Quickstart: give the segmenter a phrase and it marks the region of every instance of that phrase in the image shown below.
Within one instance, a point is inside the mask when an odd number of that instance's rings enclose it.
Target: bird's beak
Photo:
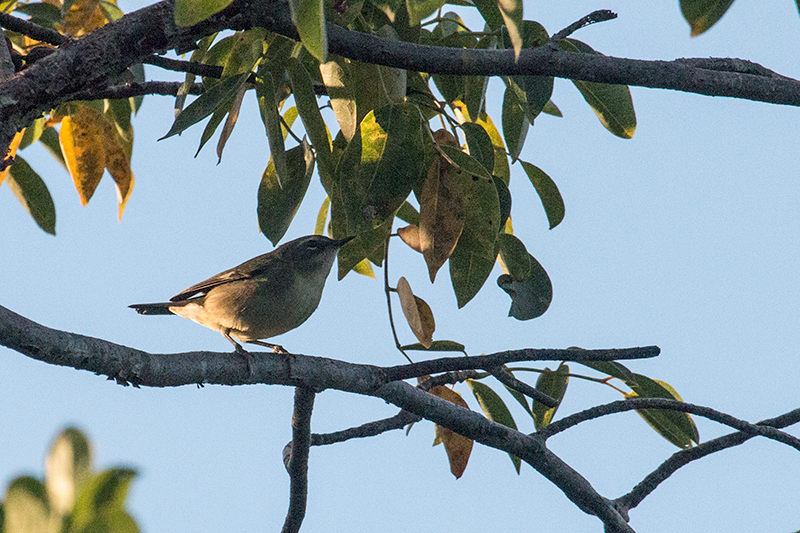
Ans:
[[[336,240],[336,242],[339,248],[340,248],[345,244],[355,238],[355,236],[349,236],[344,238]]]

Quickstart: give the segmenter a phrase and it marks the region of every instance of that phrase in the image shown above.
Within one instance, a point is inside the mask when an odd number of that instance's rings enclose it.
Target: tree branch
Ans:
[[[40,26],[34,23],[13,16],[9,14],[0,12],[0,26],[12,31],[29,37],[35,40],[56,46],[63,44],[68,38],[54,30]]]
[[[512,50],[461,49],[422,45],[385,39],[327,24],[330,53],[360,61],[430,73],[462,75],[507,75],[522,74],[552,76],[603,83],[634,85],[800,106],[800,82],[789,78],[698,67],[686,61],[645,61],[557,50],[547,46],[522,50],[517,62]],[[54,53],[40,60],[0,85],[0,154],[4,154],[14,134],[72,95],[90,88],[104,87],[114,75],[158,52],[173,49],[180,53],[192,49],[197,39],[223,29],[246,29],[257,26],[293,38],[298,38],[286,4],[269,0],[236,0],[228,8],[191,28],[179,28],[174,25],[172,0],[165,0],[126,15],[80,39],[67,41]]]
[[[138,83],[134,82],[127,85],[108,87],[104,89],[88,90],[73,95],[76,100],[120,99],[151,94],[165,96],[175,96],[184,83],[180,82],[151,81],[150,82]],[[204,87],[202,83],[193,83],[188,89],[187,94],[198,95],[204,93]]]
[[[800,451],[800,439],[772,427],[761,424],[753,424],[711,408],[665,398],[636,398],[627,400],[622,400],[591,408],[566,417],[543,428],[537,433],[545,439],[583,422],[611,414],[640,409],[667,409],[701,416],[728,426],[752,436],[759,435],[788,445]]]
[[[559,402],[548,395],[533,387],[517,379],[509,372],[502,368],[497,368],[490,371],[493,376],[506,386],[519,392],[541,403],[550,408],[558,407]]]
[[[756,436],[754,433],[740,431],[710,440],[691,448],[679,451],[674,454],[640,482],[631,492],[618,498],[614,502],[618,509],[624,513],[637,506],[664,481],[680,468],[693,461],[722,450],[739,445]],[[755,425],[762,427],[783,428],[800,422],[800,409],[796,409],[781,416],[759,422]]]
[[[143,60],[144,63],[159,67],[167,70],[190,73],[206,77],[210,77],[218,79],[222,77],[223,67],[188,61],[177,60],[154,55]]]
[[[291,446],[291,457],[289,461],[288,469],[290,476],[290,503],[286,518],[281,533],[298,533],[305,515],[308,487],[308,460],[311,441],[311,416],[315,397],[315,393],[312,389],[299,385],[295,390],[294,409],[292,420],[293,436]]]

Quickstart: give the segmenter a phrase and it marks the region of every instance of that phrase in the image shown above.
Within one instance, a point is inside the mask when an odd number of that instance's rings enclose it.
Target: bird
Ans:
[[[309,235],[286,243],[272,251],[254,258],[192,286],[175,295],[167,302],[133,304],[128,306],[145,315],[177,315],[219,332],[235,346],[235,352],[245,356],[249,372],[252,377],[252,357],[236,340],[268,347],[277,352],[288,353],[282,346],[261,340],[282,334],[296,328],[306,321],[318,307],[323,289],[334,260],[341,247],[353,238],[333,239],[320,235]]]

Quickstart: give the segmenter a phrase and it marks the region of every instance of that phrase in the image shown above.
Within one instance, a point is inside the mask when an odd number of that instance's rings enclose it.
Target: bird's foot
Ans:
[[[273,352],[287,355],[290,353],[286,349],[279,345],[258,340],[250,341],[250,343],[274,349]]]

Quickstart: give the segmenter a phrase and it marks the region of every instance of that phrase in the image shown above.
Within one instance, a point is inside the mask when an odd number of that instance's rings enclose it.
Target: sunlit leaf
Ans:
[[[62,152],[70,174],[78,191],[81,203],[87,205],[101,179],[105,170],[105,151],[103,147],[103,128],[98,117],[99,113],[85,105],[77,105],[72,114],[62,119],[59,137]]]
[[[587,102],[592,108],[603,126],[610,132],[619,137],[628,139],[633,137],[636,127],[636,117],[629,88],[624,85],[618,85],[572,80]],[[562,49],[573,52],[597,54],[592,48],[580,41],[573,39],[566,39],[561,42]]]
[[[304,197],[312,176],[314,167],[314,160],[308,143],[303,143],[287,151],[286,156],[287,173],[283,182],[279,182],[272,157],[263,175],[258,193],[258,206],[257,211],[260,230],[275,246],[285,234]]]
[[[349,72],[349,63],[344,59],[338,56],[332,56],[330,61],[320,64],[320,72],[330,98],[331,105],[345,139],[349,141],[351,140],[359,123],[357,113],[356,96],[354,90],[354,83]]]
[[[318,213],[315,225],[314,234],[321,235],[325,235],[325,222],[326,222],[330,205],[330,198],[326,196],[321,205]]]
[[[695,443],[699,442],[699,433],[690,415],[682,412],[663,409],[646,409],[637,411],[648,424],[664,438],[677,446],[685,449],[691,447]],[[625,383],[634,390],[624,396],[628,398],[643,397],[652,398],[664,398],[682,401],[682,399],[672,387],[663,382],[649,378],[640,374],[633,374],[634,381]]]
[[[447,454],[452,474],[457,478],[460,478],[466,468],[473,446],[473,441],[437,424],[436,429],[437,439],[443,443]],[[432,387],[429,392],[443,399],[467,409],[470,408],[458,393],[444,386]]]
[[[537,192],[540,198],[549,222],[550,228],[551,229],[558,225],[563,219],[565,212],[564,202],[556,185],[550,177],[540,169],[533,164],[520,160],[521,165],[526,173]]]
[[[174,17],[176,25],[184,27],[192,26],[206,19],[222,10],[229,5],[234,0],[175,0]]]
[[[323,0],[289,0],[292,20],[296,27],[302,43],[312,56],[322,63],[327,62],[328,50],[328,45],[326,32]]]
[[[423,20],[435,12],[445,4],[446,0],[406,0],[406,5],[409,16],[409,25],[414,26],[418,25]]]
[[[523,0],[497,0],[499,9],[505,23],[516,58],[518,58],[523,46]]]
[[[50,512],[45,486],[37,479],[27,476],[23,476],[12,481],[7,489],[4,504],[4,533],[59,533],[62,528],[62,521],[61,517]]]
[[[484,111],[476,124],[482,126],[490,138],[494,149],[494,167],[492,171],[493,175],[501,178],[507,185],[510,180],[510,169],[503,139],[490,117]]]
[[[685,19],[689,23],[691,30],[691,36],[694,37],[699,35],[707,30],[717,22],[726,12],[733,2],[733,0],[680,0],[680,5],[682,13]]]
[[[435,322],[431,309],[425,301],[413,294],[411,287],[405,277],[400,277],[397,283],[397,293],[400,299],[402,309],[405,317],[410,328],[421,344],[427,348],[431,347],[432,339],[432,335],[435,330]]]
[[[508,408],[498,394],[488,386],[481,382],[469,378],[466,382],[482,409],[487,418],[491,420],[516,430],[517,426]],[[518,457],[508,454],[518,474],[520,471],[521,462]]]
[[[91,451],[89,441],[79,430],[72,428],[67,428],[59,434],[52,446],[45,462],[45,482],[50,504],[54,511],[61,515],[65,515],[71,511],[78,495],[91,472]]]
[[[569,367],[565,364],[561,364],[555,371],[545,368],[537,380],[536,389],[556,400],[559,404],[563,398],[566,391],[569,380]],[[537,430],[549,424],[552,420],[558,407],[549,407],[538,401],[534,401],[531,410],[535,426]]]
[[[422,253],[422,250],[420,240],[419,227],[415,225],[410,225],[404,227],[398,228],[397,233],[398,235],[404,243],[417,252]]]
[[[354,266],[352,269],[355,273],[374,279],[376,278],[372,265],[369,260],[365,258]]]
[[[64,15],[64,31],[68,34],[74,36],[90,32],[93,28],[92,19],[99,6],[99,0],[75,0]]]
[[[23,137],[23,132],[17,132],[12,139],[8,149],[7,158],[14,158],[18,150]],[[0,171],[0,185],[2,184],[5,178],[10,172],[10,167],[6,167],[4,170]]]
[[[88,479],[77,499],[72,516],[72,525],[78,532],[92,522],[100,513],[111,512],[124,509],[124,504],[130,484],[136,474],[135,470],[124,468],[112,468],[99,473],[95,474]]]

